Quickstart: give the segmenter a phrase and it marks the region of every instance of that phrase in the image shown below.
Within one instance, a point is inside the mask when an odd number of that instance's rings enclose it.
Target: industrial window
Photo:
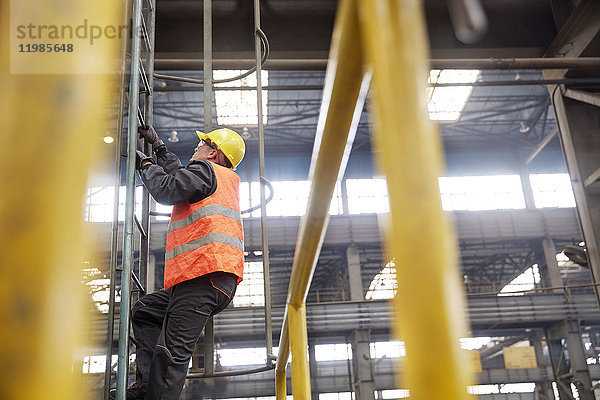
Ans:
[[[264,282],[262,261],[244,262],[244,276],[242,281],[238,286],[233,301],[233,307],[254,306],[264,306]]]
[[[219,90],[219,88],[228,87],[256,87],[257,81],[256,72],[244,78],[231,82],[215,84],[215,98],[217,118],[218,125],[257,125],[258,120],[257,111],[257,96],[255,90]],[[229,78],[239,75],[245,71],[235,70],[215,70],[213,73],[214,80]],[[266,124],[268,119],[268,91],[262,90],[262,97],[263,123]],[[263,86],[268,85],[268,71],[261,71],[261,82]]]
[[[393,298],[397,290],[396,275],[396,270],[394,262],[390,260],[386,265],[372,280],[365,296],[366,300],[385,299]]]
[[[439,177],[439,183],[442,207],[445,211],[462,210],[468,211],[485,210],[510,209],[525,209],[525,203],[521,185],[520,177],[517,175],[496,175],[494,176],[473,176]]]
[[[225,367],[233,366],[252,365],[260,365],[266,363],[266,347],[251,347],[249,348],[222,348],[216,350],[216,355],[221,365]]]
[[[381,399],[386,400],[406,398],[410,396],[410,394],[409,390],[405,389],[392,389],[388,390],[382,390],[381,393]]]
[[[427,89],[428,108],[430,120],[447,121],[455,121],[459,119],[466,103],[472,91],[473,86],[450,86],[446,87],[431,87]],[[438,70],[434,69],[430,71],[428,82],[433,84],[438,83],[472,83],[476,81],[479,75],[480,70],[453,70],[449,69],[443,70]]]
[[[518,383],[500,384],[500,393],[531,393],[535,391],[535,382],[526,382],[524,383]]]
[[[85,208],[84,215],[84,220],[90,222],[112,222],[113,218],[114,202],[114,186],[106,187],[92,187],[87,189]],[[121,186],[119,193],[119,221],[124,221],[125,211],[126,190],[125,186]],[[142,187],[138,186],[135,190],[136,205],[135,210],[136,215],[141,215],[142,208],[141,205]]]
[[[263,396],[259,397],[249,397],[229,398],[220,398],[216,400],[276,400],[276,396]],[[293,395],[287,395],[285,400],[293,400]]]
[[[106,362],[106,355],[92,355],[90,356],[84,356],[82,364],[82,373],[87,374],[100,374],[105,372]],[[114,366],[113,371],[117,371],[116,364],[118,360],[118,355],[111,355],[111,366]],[[136,358],[136,354],[129,355],[130,363],[134,362]]]
[[[346,343],[341,343],[337,344],[319,344],[315,345],[315,360],[319,361],[348,360],[352,358],[352,352],[351,345]]]
[[[310,183],[307,179],[300,181],[276,181],[272,182],[274,193],[273,199],[267,205],[267,216],[301,216],[305,214],[307,206],[310,190]],[[342,213],[341,186],[339,180],[335,186],[329,212],[330,215],[338,215]],[[251,190],[252,204],[260,204],[260,187],[258,182],[252,182],[250,188]],[[260,217],[260,209],[252,212],[251,217]],[[246,197],[248,192],[243,192]],[[268,189],[266,189],[266,195],[268,195]]]
[[[276,396],[264,396],[260,397],[249,397],[229,398],[220,398],[216,400],[276,400]],[[293,400],[293,395],[287,395],[285,400]]]
[[[108,308],[110,279],[98,267],[90,266],[88,261],[85,261],[82,270],[82,277],[93,303],[100,312],[105,314],[108,313]],[[120,294],[115,295],[116,302],[120,302]]]
[[[533,393],[535,390],[535,383],[531,382],[526,382],[524,383],[498,384],[479,385],[469,386],[467,388],[468,393],[475,395],[500,394],[521,393]]]
[[[173,206],[169,205],[164,205],[159,203],[155,203],[155,211],[165,213],[171,213],[172,211]],[[157,216],[155,217],[157,221],[169,221],[171,217],[167,216]]]
[[[501,293],[497,296],[515,296],[524,295],[524,293],[518,291],[525,291],[533,289],[540,281],[540,276],[539,271],[538,264],[533,264],[533,265],[511,281],[500,290]],[[517,293],[509,293],[511,292],[519,292]]]
[[[370,343],[370,354],[371,358],[395,358],[407,356],[406,355],[405,343],[402,341],[388,341],[384,342],[374,342]]]
[[[320,400],[353,400],[354,398],[354,392],[336,392],[334,393],[319,393],[318,398]]]
[[[479,395],[498,394],[500,393],[499,386],[496,384],[490,384],[486,385],[481,385],[467,386],[467,392],[474,395]]]
[[[460,345],[462,349],[469,350],[474,350],[479,349],[492,341],[492,337],[477,337],[473,338],[461,338],[460,341]]]
[[[562,208],[575,207],[575,202],[571,185],[569,173],[561,173],[557,174],[532,174],[529,176],[533,193],[535,208],[547,208],[551,207]]]
[[[346,182],[348,201],[348,211],[350,214],[373,213],[385,213],[389,211],[389,204],[386,184],[386,180],[382,178],[374,179],[347,179]]]

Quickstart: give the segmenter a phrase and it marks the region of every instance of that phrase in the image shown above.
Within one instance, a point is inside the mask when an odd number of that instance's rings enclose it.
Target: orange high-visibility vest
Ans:
[[[239,200],[239,192],[240,178],[236,173],[229,169],[211,162],[217,181],[217,186],[214,193],[201,201],[191,204],[187,202],[174,206],[168,228],[165,260],[164,283],[164,290],[178,283],[210,273],[220,271],[232,273],[238,276],[238,283],[242,280],[244,264],[244,239]]]

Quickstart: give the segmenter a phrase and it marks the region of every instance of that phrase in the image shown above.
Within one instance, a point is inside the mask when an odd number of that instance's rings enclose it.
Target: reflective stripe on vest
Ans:
[[[165,259],[168,261],[186,252],[191,251],[211,243],[218,243],[230,245],[238,248],[244,251],[244,244],[242,240],[232,236],[216,232],[214,233],[210,233],[200,238],[194,240],[175,247],[172,249],[167,251]]]
[[[169,224],[168,233],[178,229],[181,229],[202,218],[211,215],[222,215],[226,217],[234,219],[239,222],[243,221],[242,220],[240,212],[220,205],[209,205],[198,209],[192,212],[188,217],[178,220],[173,221]]]

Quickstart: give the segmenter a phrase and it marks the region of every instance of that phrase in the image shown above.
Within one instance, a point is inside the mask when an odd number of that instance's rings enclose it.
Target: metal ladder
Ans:
[[[146,294],[148,279],[147,269],[149,252],[150,214],[150,195],[144,188],[142,196],[142,211],[141,222],[135,215],[135,154],[138,142],[137,133],[137,126],[147,126],[152,124],[153,104],[154,45],[156,0],[133,0],[131,14],[131,40],[128,54],[127,50],[128,44],[125,39],[122,45],[121,81],[119,99],[115,153],[115,184],[114,205],[111,242],[109,305],[107,329],[106,352],[106,363],[103,399],[108,400],[111,385],[112,355],[116,283],[116,271],[121,271],[121,296],[119,322],[119,338],[117,370],[117,399],[124,400],[127,384],[130,339],[129,334],[131,295],[131,281],[135,283],[138,294]],[[117,265],[119,223],[118,218],[119,190],[121,183],[121,157],[126,156],[126,169],[125,182],[126,192],[123,234],[122,260],[121,265]],[[127,153],[122,155],[123,120],[126,96],[128,100],[128,125],[126,131]],[[138,274],[134,273],[135,233],[134,223],[140,234]],[[152,154],[149,143],[143,143],[143,149],[146,154]],[[126,21],[129,14],[127,9],[124,14]],[[129,78],[129,87],[125,87]],[[125,73],[129,67],[129,74]]]
[[[129,367],[130,325],[130,313],[132,292],[131,281],[135,283],[140,294],[145,294],[148,286],[148,272],[150,216],[165,215],[151,210],[151,200],[147,189],[143,189],[141,222],[135,215],[135,154],[138,140],[137,126],[152,126],[153,104],[153,78],[185,80],[154,73],[154,49],[156,0],[133,0],[131,26],[132,37],[128,63],[127,42],[122,45],[122,77],[117,129],[117,138],[115,160],[115,187],[114,208],[111,244],[109,307],[106,349],[106,364],[104,390],[104,400],[109,398],[112,367],[111,363],[114,321],[116,271],[121,271],[121,301],[120,306],[116,396],[118,400],[125,400]],[[268,43],[264,34],[260,29],[260,3],[255,0],[255,47],[257,58],[257,66],[242,75],[246,76],[257,70],[257,90],[260,188],[261,204],[241,212],[245,214],[260,208],[263,245],[263,267],[265,303],[265,332],[267,348],[267,358],[265,366],[250,369],[221,372],[214,372],[214,325],[211,317],[205,326],[204,361],[204,373],[188,373],[188,379],[241,375],[275,369],[275,358],[272,354],[272,335],[270,289],[266,212],[266,205],[273,195],[273,188],[265,176],[264,151],[264,134],[262,116],[262,87],[260,79],[261,67],[268,55]],[[212,130],[212,63],[212,0],[204,0],[204,80],[186,80],[204,85],[204,128],[206,132]],[[118,219],[119,189],[121,181],[121,156],[127,159],[125,181],[126,191],[125,218],[123,230],[122,265],[117,266],[119,224]],[[128,116],[133,116],[135,111],[136,118],[128,118],[127,137],[127,154],[121,154],[123,126],[124,101],[128,97]],[[134,271],[135,235],[134,224],[138,229],[140,238],[138,275]],[[151,146],[144,141],[143,149],[146,154],[151,154]],[[127,76],[129,80],[128,92],[124,93]],[[269,187],[270,195],[266,200],[265,187]],[[127,68],[131,69],[128,76],[125,72]]]

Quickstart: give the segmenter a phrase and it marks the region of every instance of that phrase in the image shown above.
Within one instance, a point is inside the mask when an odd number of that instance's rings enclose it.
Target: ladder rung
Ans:
[[[147,235],[145,231],[137,217],[137,216],[134,215],[134,219],[138,229],[140,232],[141,236],[145,239],[147,238]]]
[[[138,120],[138,125],[141,126],[146,126],[145,123],[142,111],[138,108],[138,114],[137,112]]]
[[[144,287],[137,276],[132,271],[132,279],[135,284],[136,284],[141,292],[146,293],[146,291]]]
[[[151,210],[149,213],[150,216],[166,216],[170,217],[172,213],[164,212],[153,211]]]
[[[140,77],[142,81],[143,85],[143,92],[146,93],[151,93],[152,89],[148,80],[148,78],[146,74],[145,69],[141,60],[140,59],[139,67],[140,73]]]
[[[147,5],[147,9],[151,11],[151,12],[154,11],[154,8],[152,4],[152,0],[146,0]]]
[[[143,16],[143,14],[141,19],[142,25],[141,24],[142,29],[142,34],[147,51],[150,52],[152,51],[148,33],[146,26],[145,20]]]

